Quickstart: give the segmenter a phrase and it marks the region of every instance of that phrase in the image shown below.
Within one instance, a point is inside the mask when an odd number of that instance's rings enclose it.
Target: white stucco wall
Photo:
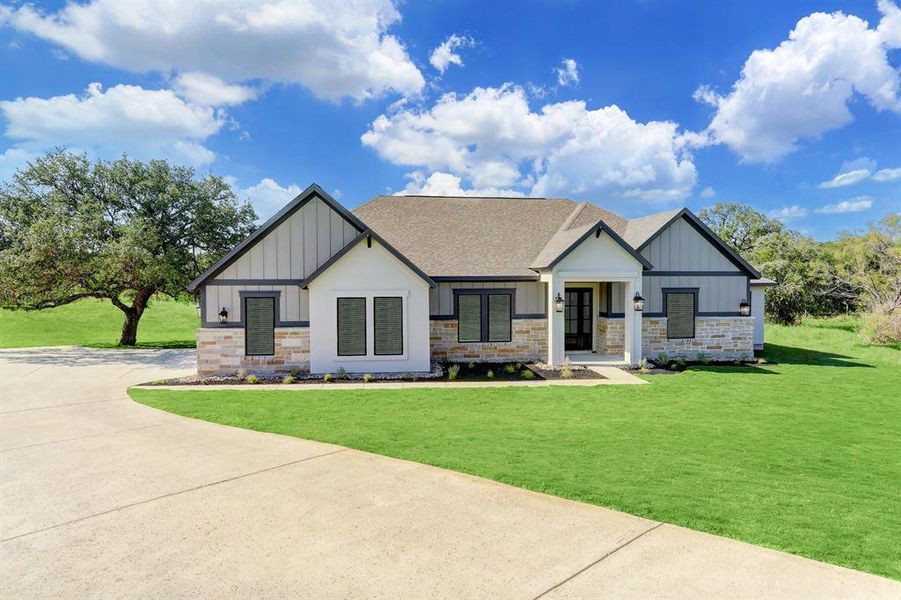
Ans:
[[[379,244],[375,239],[371,247],[364,241],[360,242],[312,282],[309,286],[310,326],[310,368],[313,373],[333,373],[342,367],[349,373],[397,372],[402,371],[418,372],[430,370],[429,325],[429,286],[425,281]],[[400,356],[375,356],[373,349],[374,341],[373,337],[372,298],[376,296],[400,296],[404,298],[404,354]],[[367,297],[367,356],[342,357],[337,354],[337,297]]]

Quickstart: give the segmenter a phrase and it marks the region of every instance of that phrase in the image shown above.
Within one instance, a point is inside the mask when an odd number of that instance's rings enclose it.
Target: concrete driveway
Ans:
[[[192,351],[111,351],[64,349],[0,351],[0,512],[0,598],[163,597],[460,598],[828,597],[901,598],[901,585],[885,579],[608,510],[538,494],[439,469],[328,445],[185,419],[132,403],[124,392],[127,385],[192,371]]]

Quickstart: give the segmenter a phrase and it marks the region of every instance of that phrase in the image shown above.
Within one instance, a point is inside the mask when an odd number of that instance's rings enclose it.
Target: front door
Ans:
[[[592,347],[592,288],[565,288],[565,309],[564,313],[565,331],[565,351],[590,351]]]

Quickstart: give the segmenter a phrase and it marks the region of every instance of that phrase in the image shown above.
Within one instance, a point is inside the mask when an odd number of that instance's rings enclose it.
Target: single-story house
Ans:
[[[545,198],[379,196],[350,212],[314,183],[189,285],[189,290],[199,294],[202,323],[198,333],[198,371],[203,374],[301,369],[316,372],[424,372],[434,359],[501,362],[538,360],[549,364],[578,363],[637,364],[642,356],[696,357],[700,352],[712,359],[750,357],[763,343],[764,289],[772,284],[685,208],[629,220],[588,202]]]

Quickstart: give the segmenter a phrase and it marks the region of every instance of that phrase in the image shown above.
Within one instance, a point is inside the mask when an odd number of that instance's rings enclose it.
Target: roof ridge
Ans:
[[[571,226],[581,214],[589,203],[585,201],[581,201],[583,202],[578,203],[561,225],[557,232],[562,232],[568,230]]]

